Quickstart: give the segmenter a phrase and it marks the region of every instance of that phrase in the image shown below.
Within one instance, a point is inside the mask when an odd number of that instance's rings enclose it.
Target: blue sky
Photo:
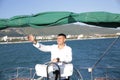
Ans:
[[[78,13],[84,12],[99,11],[103,11],[115,13],[120,13],[120,0],[0,0],[0,18],[8,18],[19,15],[29,15],[36,14],[41,12],[54,11],[68,11]]]

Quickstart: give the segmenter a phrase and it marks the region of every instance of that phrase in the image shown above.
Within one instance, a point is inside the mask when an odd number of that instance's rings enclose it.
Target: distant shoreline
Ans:
[[[89,38],[77,39],[67,39],[67,41],[78,40],[91,40],[94,39],[92,40],[99,39],[105,39],[114,38],[118,38],[116,37],[103,37],[105,38],[102,37],[100,38]],[[23,43],[32,43],[29,41],[19,41],[17,42],[0,42],[0,44],[10,44]],[[55,40],[44,40],[42,41],[38,40],[38,42],[46,42],[57,41]]]

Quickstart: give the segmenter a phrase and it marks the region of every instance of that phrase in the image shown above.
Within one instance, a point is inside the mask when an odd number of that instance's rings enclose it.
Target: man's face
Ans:
[[[58,35],[57,40],[58,45],[64,44],[64,43],[66,39],[64,36],[59,36]]]

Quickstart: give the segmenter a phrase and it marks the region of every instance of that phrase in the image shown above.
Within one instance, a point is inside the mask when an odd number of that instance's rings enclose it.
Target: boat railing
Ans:
[[[47,80],[47,78],[39,76],[36,75],[36,72],[34,68],[22,67],[19,67],[15,68],[11,68],[0,71],[0,79],[3,80]],[[74,67],[73,68],[73,75],[71,76],[71,80],[83,80],[82,77],[82,76],[78,69]],[[44,64],[48,64],[50,63],[46,63]]]
[[[32,79],[33,76],[35,72],[35,69],[34,68],[22,67],[19,67],[15,68],[11,68],[0,71],[0,79],[3,80],[28,80]]]
[[[107,67],[97,67],[93,69],[92,67],[79,67],[79,71],[80,71],[83,78],[83,80],[120,80],[120,66],[112,67],[114,66],[109,66]]]
[[[78,68],[74,67],[74,70],[73,75],[72,75],[70,80],[120,80],[120,66],[116,67],[112,67],[110,66],[108,67],[97,67],[93,69],[90,67],[80,67]],[[3,80],[44,80],[42,78],[42,76],[41,79],[40,78],[40,77],[36,76],[35,69],[33,68],[23,67],[19,67],[17,68],[13,68],[7,69],[0,71],[0,79]]]

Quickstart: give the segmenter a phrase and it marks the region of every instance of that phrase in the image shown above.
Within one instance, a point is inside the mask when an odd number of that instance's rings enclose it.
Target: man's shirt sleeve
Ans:
[[[49,45],[44,45],[40,43],[37,43],[32,45],[42,51],[46,52],[50,52],[51,50],[51,46]]]

